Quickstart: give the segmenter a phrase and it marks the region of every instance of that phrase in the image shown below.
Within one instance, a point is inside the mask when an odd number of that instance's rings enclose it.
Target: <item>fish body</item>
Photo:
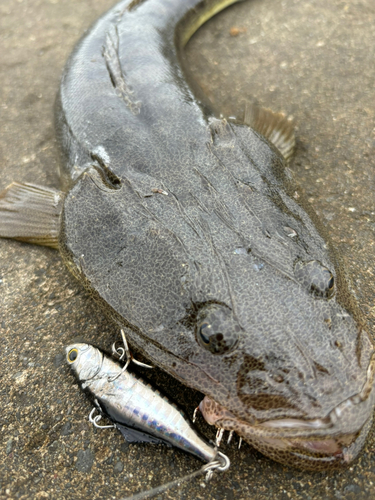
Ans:
[[[350,294],[342,267],[314,213],[296,188],[285,160],[292,143],[284,124],[269,113],[257,118],[246,113],[244,122],[223,119],[187,78],[182,49],[193,32],[211,16],[234,1],[170,0],[123,0],[103,16],[79,42],[64,71],[56,107],[57,135],[62,147],[62,194],[41,189],[12,187],[2,196],[0,234],[58,247],[66,264],[117,325],[124,329],[132,346],[180,381],[206,395],[201,411],[210,423],[234,431],[265,454],[282,462],[313,469],[325,468],[347,463],[357,456],[370,427],[375,400],[374,381],[375,365],[374,346],[354,299]],[[42,226],[42,213],[50,213],[50,234]]]
[[[123,371],[121,366],[114,360],[92,345],[83,343],[71,344],[66,349],[67,361],[81,385],[82,389],[90,394],[99,405],[102,411],[115,425],[129,442],[149,442],[157,444],[162,443],[172,445],[196,456],[206,462],[210,462],[217,456],[217,450],[200,437],[186,418],[176,406],[158,391],[139,377],[133,374],[128,370]]]

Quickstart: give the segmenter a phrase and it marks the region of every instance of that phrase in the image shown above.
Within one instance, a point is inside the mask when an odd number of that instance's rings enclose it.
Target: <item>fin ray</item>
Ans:
[[[294,126],[292,120],[288,119],[283,113],[275,113],[268,109],[262,108],[253,103],[245,107],[244,122],[269,140],[280,152],[284,157],[287,162],[289,162],[294,153],[295,143]]]
[[[63,193],[57,190],[27,183],[12,182],[0,195],[0,236],[39,245],[47,246],[58,249],[58,241],[60,225],[60,217],[64,195]]]

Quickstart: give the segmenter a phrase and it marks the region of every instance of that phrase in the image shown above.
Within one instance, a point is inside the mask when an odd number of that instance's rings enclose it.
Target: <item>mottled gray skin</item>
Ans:
[[[60,248],[66,264],[118,324],[125,328],[131,345],[170,374],[213,399],[238,419],[235,429],[249,442],[271,457],[303,467],[317,468],[348,462],[358,454],[369,427],[375,400],[371,359],[373,347],[337,262],[310,209],[302,201],[279,152],[268,141],[246,125],[219,120],[192,92],[181,68],[183,57],[180,50],[195,27],[194,21],[214,3],[195,0],[125,0],[104,15],[78,45],[67,63],[57,103],[57,131],[65,154],[61,175],[67,194],[63,209]],[[309,443],[333,438],[338,448],[333,452],[317,452]],[[297,423],[325,419],[327,426],[307,429]],[[267,421],[294,422],[271,431],[262,425]],[[335,409],[346,400],[350,401],[333,420]],[[307,443],[304,451],[295,446],[295,439]]]

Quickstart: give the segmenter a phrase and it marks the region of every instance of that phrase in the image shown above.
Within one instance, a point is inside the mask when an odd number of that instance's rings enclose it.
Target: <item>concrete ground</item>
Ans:
[[[230,8],[203,26],[187,47],[190,67],[203,89],[224,114],[241,116],[246,102],[254,97],[263,105],[293,115],[297,126],[297,150],[293,168],[300,183],[324,223],[329,225],[334,244],[343,254],[360,304],[373,332],[375,324],[374,296],[375,204],[375,130],[374,126],[375,38],[375,6],[372,0],[250,0]],[[78,335],[107,349],[119,335],[64,267],[56,251],[0,239],[0,323],[2,347],[0,361],[0,499],[118,499],[189,473],[200,466],[197,460],[174,449],[148,445],[128,445],[116,431],[96,431],[88,422],[89,404],[76,385],[64,362],[63,347]],[[0,189],[16,179],[59,187],[57,146],[53,128],[53,104],[64,62],[78,39],[96,18],[113,4],[113,0],[1,0],[0,8]],[[338,472],[316,473],[303,472],[277,464],[245,445],[238,452],[233,444],[222,448],[233,460],[229,472],[217,476],[206,486],[200,479],[159,497],[165,499],[241,500],[366,499],[375,497],[374,433],[361,456],[349,469]],[[156,370],[155,377],[190,415],[201,397]],[[200,420],[199,427],[211,439],[215,432]]]

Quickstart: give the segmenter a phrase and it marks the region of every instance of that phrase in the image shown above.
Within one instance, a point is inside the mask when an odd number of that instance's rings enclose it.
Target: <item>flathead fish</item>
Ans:
[[[342,266],[312,210],[300,194],[286,165],[295,144],[289,121],[268,111],[248,109],[242,122],[222,118],[188,79],[184,64],[183,47],[201,24],[235,0],[125,0],[116,5],[85,34],[66,64],[57,101],[56,112],[57,135],[64,153],[61,168],[62,192],[39,186],[12,184],[2,195],[0,206],[0,235],[58,248],[67,266],[114,322],[125,330],[131,345],[154,363],[187,385],[206,394],[201,409],[209,422],[234,431],[262,452],[281,462],[314,469],[331,467],[352,461],[359,453],[370,427],[375,400],[374,381],[375,366],[374,347],[354,298],[350,295]]]

